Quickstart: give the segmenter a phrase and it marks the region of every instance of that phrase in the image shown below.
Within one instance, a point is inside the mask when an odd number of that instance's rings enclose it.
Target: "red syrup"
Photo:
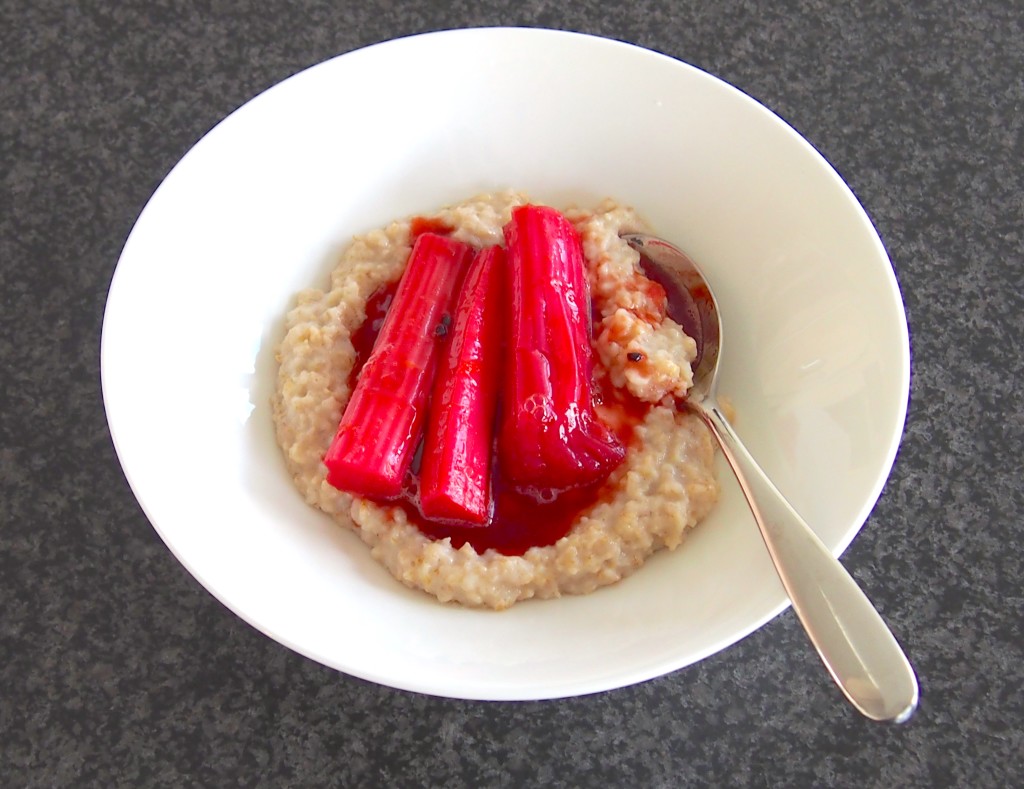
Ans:
[[[405,480],[402,494],[396,499],[380,500],[376,503],[400,507],[409,521],[428,537],[438,540],[449,538],[455,550],[468,543],[480,554],[490,548],[506,555],[523,555],[529,548],[551,545],[566,535],[582,513],[600,501],[608,490],[607,479],[592,485],[562,490],[521,491],[502,473],[497,452],[492,452],[491,513],[488,523],[483,525],[439,521],[425,518],[419,506],[419,469],[422,441]],[[613,429],[624,445],[628,446],[635,428],[642,420],[651,406],[611,386],[606,375],[594,378],[594,404],[600,417]],[[350,389],[354,387],[361,369],[371,352],[397,287],[397,282],[378,289],[367,302],[367,318],[352,335],[356,359],[349,378]],[[439,337],[438,342],[447,342],[447,337]]]
[[[412,219],[410,225],[410,237],[413,241],[419,236],[425,233],[434,233],[440,235],[449,235],[454,230],[451,226],[439,219],[417,216]]]
[[[398,282],[396,281],[380,288],[371,295],[366,304],[366,317],[352,335],[351,339],[355,352],[355,357],[353,365],[348,377],[349,392],[353,391],[360,372],[371,352],[378,336],[383,326],[384,320],[397,290]]]

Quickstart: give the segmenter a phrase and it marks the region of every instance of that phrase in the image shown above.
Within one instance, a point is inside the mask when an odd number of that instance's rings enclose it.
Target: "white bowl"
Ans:
[[[480,699],[534,699],[576,695],[624,686],[681,668],[729,646],[783,610],[787,601],[736,486],[723,465],[724,497],[713,515],[675,553],[661,552],[632,578],[588,596],[522,603],[501,614],[458,608],[405,588],[374,562],[360,540],[305,504],[290,482],[274,439],[269,406],[284,315],[298,289],[323,285],[336,252],[354,234],[485,191],[513,187],[543,201],[593,203],[607,195],[637,207],[659,233],[681,245],[704,267],[720,300],[727,342],[721,389],[736,403],[738,433],[788,497],[836,555],[846,547],[866,519],[889,473],[902,432],[909,386],[909,345],[904,311],[892,268],[868,217],[836,172],[794,130],[748,96],[689,65],[627,44],[569,33],[530,29],[473,29],[405,38],[349,53],[302,72],[252,100],[213,129],[176,166],[145,207],[125,246],[111,286],[103,328],[102,383],[111,433],[130,486],[163,540],[200,583],[238,615],[274,639],[321,663],[375,682],[436,695]]]

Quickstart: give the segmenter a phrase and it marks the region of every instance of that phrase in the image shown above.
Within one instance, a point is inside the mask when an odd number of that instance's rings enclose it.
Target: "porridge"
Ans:
[[[607,200],[591,210],[573,208],[560,212],[532,205],[524,194],[507,192],[479,196],[431,215],[402,220],[354,239],[337,263],[327,289],[302,291],[288,316],[273,407],[277,436],[294,482],[308,502],[357,532],[378,560],[403,584],[464,605],[504,609],[520,600],[586,593],[632,574],[656,550],[675,547],[712,508],[718,496],[712,439],[698,418],[676,409],[674,400],[687,394],[696,345],[666,314],[665,292],[640,273],[637,254],[619,238],[620,233],[646,229],[634,211]],[[539,224],[544,222],[557,239],[573,236],[583,256],[577,290],[567,287],[562,302],[540,295],[555,277],[538,273],[529,241]],[[473,418],[458,436],[474,438],[487,456],[466,464],[481,469],[483,497],[434,496],[447,479],[444,464],[459,466],[431,436]],[[411,459],[373,476],[360,440],[338,449],[352,435],[410,436],[412,430],[428,434]],[[408,358],[376,348],[377,336],[408,350],[418,377],[438,377],[419,386],[434,395],[422,409],[393,368],[412,365]],[[403,291],[405,266],[419,266],[406,291],[418,286],[459,307],[428,310]],[[432,330],[431,344],[387,323],[391,301],[402,301],[402,314]],[[447,422],[436,403],[475,397],[487,387],[500,389],[496,404],[452,410]],[[440,383],[444,375],[454,380],[459,349],[469,361],[464,368],[495,383]],[[560,447],[546,444],[556,431],[580,450],[564,463]],[[457,286],[439,272],[442,264],[463,272]],[[503,272],[510,269],[528,278],[510,287]],[[487,359],[499,356],[500,372],[487,372]],[[437,362],[418,356],[437,346]],[[472,353],[498,344],[501,353]],[[536,371],[553,369],[551,384]],[[435,479],[438,458],[443,458],[440,484]],[[419,262],[430,245],[433,263]],[[514,399],[526,381],[525,400]],[[553,323],[537,323],[538,310]],[[451,489],[468,487],[458,476]]]

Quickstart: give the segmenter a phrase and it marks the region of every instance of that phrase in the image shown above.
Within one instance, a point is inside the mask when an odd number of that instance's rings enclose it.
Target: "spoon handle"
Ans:
[[[690,406],[712,430],[740,484],[793,608],[829,672],[850,702],[864,715],[873,720],[903,722],[910,718],[918,702],[918,686],[914,671],[895,638],[859,586],[772,483],[741,442],[712,395]]]

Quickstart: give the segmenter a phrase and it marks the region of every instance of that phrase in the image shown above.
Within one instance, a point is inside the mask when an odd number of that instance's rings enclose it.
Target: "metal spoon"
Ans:
[[[703,419],[718,442],[739,483],[796,614],[831,675],[850,702],[866,717],[879,721],[906,722],[919,702],[916,675],[893,635],[855,581],[778,490],[742,444],[716,401],[716,383],[722,336],[718,305],[699,267],[679,249],[660,238],[642,234],[623,235],[623,239],[641,255],[641,265],[648,277],[663,285],[669,298],[669,314],[697,342],[698,356],[694,364],[694,383],[685,405]]]

